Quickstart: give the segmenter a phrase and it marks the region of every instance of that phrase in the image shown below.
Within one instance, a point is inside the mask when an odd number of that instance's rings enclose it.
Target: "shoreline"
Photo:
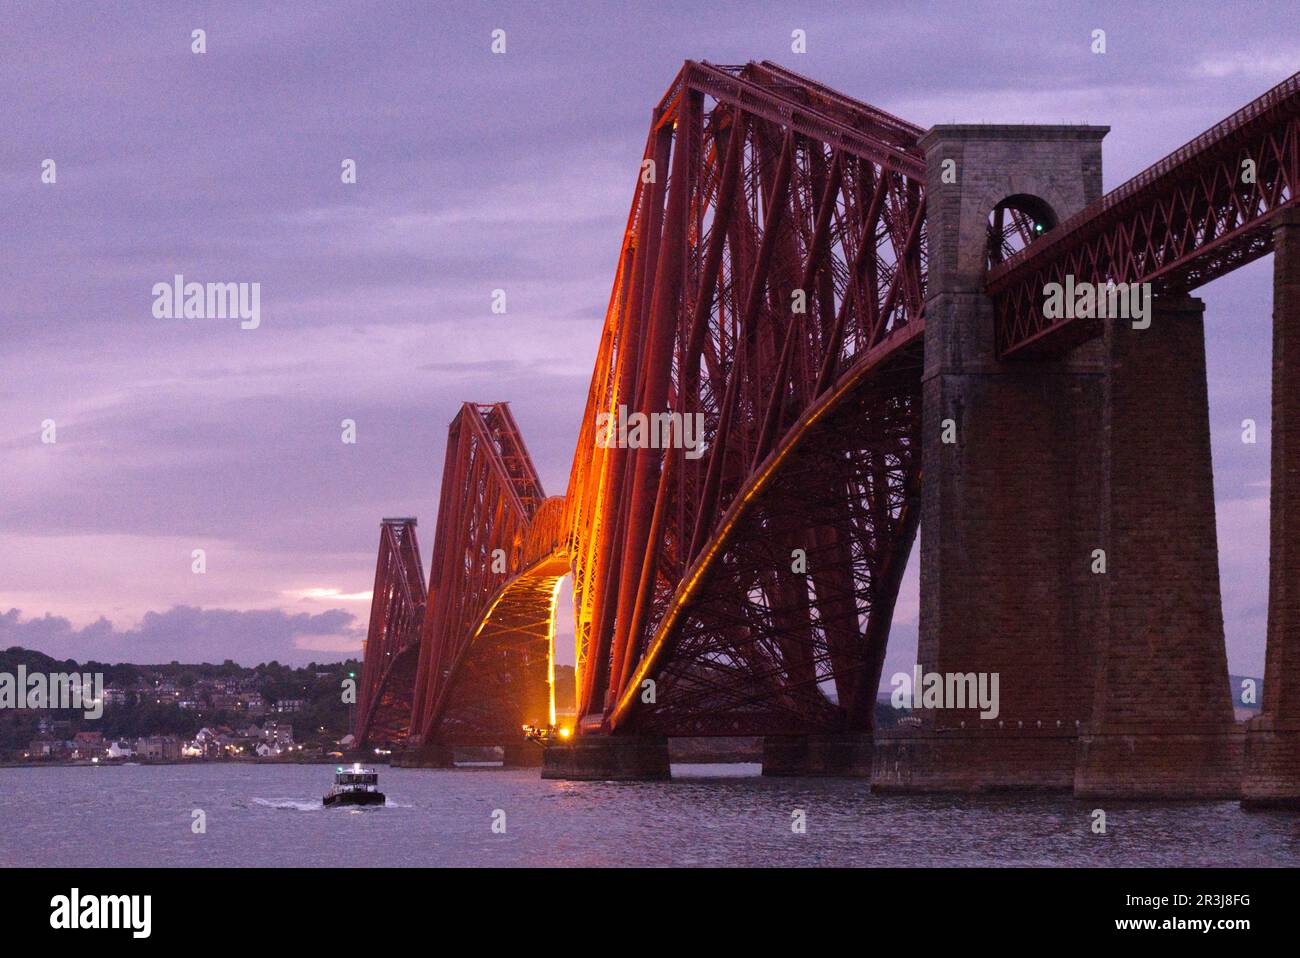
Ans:
[[[66,760],[16,761],[12,760],[0,761],[0,768],[107,767],[141,766],[148,765],[339,765],[339,760],[317,757],[291,758],[251,757],[249,758],[212,759],[196,758],[162,759],[101,760],[97,762],[88,759]],[[369,764],[388,764],[372,762]]]

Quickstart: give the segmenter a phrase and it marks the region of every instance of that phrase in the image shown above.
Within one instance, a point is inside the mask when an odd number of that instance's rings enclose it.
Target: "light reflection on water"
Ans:
[[[1300,866],[1300,814],[1242,812],[1235,803],[1083,803],[1064,797],[872,796],[861,780],[759,779],[756,766],[676,766],[670,783],[583,783],[540,781],[537,769],[464,768],[453,770],[380,769],[380,783],[391,804],[377,809],[324,809],[319,800],[333,777],[331,766],[198,764],[194,765],[0,769],[0,866],[325,866],[342,865],[395,866],[671,866],[675,865],[812,866],[1149,865]],[[1091,834],[1091,810],[1100,804],[1107,814],[1108,835]],[[792,813],[799,808],[806,814],[807,834],[791,832]],[[206,835],[191,832],[193,809],[206,812]],[[506,834],[494,834],[490,826],[496,809],[505,811]]]

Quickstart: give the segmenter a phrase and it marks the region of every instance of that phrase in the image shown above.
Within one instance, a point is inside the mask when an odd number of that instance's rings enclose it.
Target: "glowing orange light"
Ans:
[[[548,685],[549,707],[549,721],[552,726],[556,723],[555,685],[555,636],[556,614],[559,594],[565,578],[561,576],[556,579],[552,592],[549,611],[548,628]]]

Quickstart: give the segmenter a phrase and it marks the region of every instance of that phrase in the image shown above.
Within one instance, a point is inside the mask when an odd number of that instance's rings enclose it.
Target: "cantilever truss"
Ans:
[[[564,500],[547,500],[507,404],[464,404],[450,426],[430,579],[431,598],[423,626],[410,730],[421,744],[501,744],[521,736],[521,724],[544,724],[550,701],[550,620],[556,581],[568,570],[559,549]]]
[[[426,593],[416,537],[416,520],[412,518],[392,518],[382,522],[370,618],[357,704],[356,742],[360,745],[403,742],[406,735],[412,703],[421,624],[425,613]]]
[[[568,491],[578,639],[578,707],[585,726],[609,731],[642,727],[715,734],[737,731],[869,728],[874,685],[902,562],[915,531],[916,460],[913,443],[920,412],[911,389],[876,389],[856,374],[872,351],[914,350],[920,333],[925,277],[923,162],[916,145],[920,129],[767,62],[731,68],[688,62],[655,111],[643,157]],[[633,411],[701,416],[708,452],[694,459],[683,449],[597,449],[595,417],[622,405]],[[804,554],[809,574],[799,571],[795,549]],[[657,684],[653,703],[644,692],[646,680]],[[813,429],[805,419],[815,409],[822,418]]]
[[[927,263],[921,129],[770,63],[726,67],[688,61],[654,111],[626,227],[566,496],[546,499],[507,406],[465,404],[451,425],[409,728],[421,744],[507,744],[525,723],[553,720],[553,613],[558,581],[569,570],[574,575],[578,716],[587,733],[754,734],[868,730],[899,583],[919,522],[921,349]],[[994,211],[988,289],[997,302],[1003,355],[1061,348],[1097,332],[1087,321],[1047,322],[1038,310],[1043,284],[1071,275],[1080,280],[1150,281],[1167,290],[1189,289],[1269,251],[1271,213],[1297,202],[1300,82],[1296,76],[1041,238],[1024,210]],[[414,598],[393,605],[384,567],[406,546],[383,540],[362,694],[373,704],[386,686],[384,658],[410,655]],[[701,417],[702,448],[605,448],[597,443],[597,416],[617,416],[621,406],[631,413]],[[1240,177],[1246,159],[1254,162],[1253,182]]]

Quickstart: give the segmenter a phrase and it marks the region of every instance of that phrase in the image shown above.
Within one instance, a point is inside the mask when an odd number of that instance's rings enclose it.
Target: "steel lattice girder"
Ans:
[[[410,728],[422,740],[493,745],[542,713],[556,583],[567,566],[574,576],[578,703],[583,730],[724,734],[868,729],[898,585],[918,522],[920,381],[926,246],[920,129],[767,62],[729,68],[688,61],[654,112],[624,236],[566,497],[546,500],[506,406],[466,404],[451,425]],[[1091,333],[1084,323],[1045,325],[1036,310],[1042,284],[1064,276],[1189,288],[1268,251],[1268,216],[1295,201],[1297,178],[1296,77],[990,271],[1005,352],[1051,349]],[[702,415],[707,452],[694,460],[681,449],[597,448],[596,417],[622,405],[635,412]],[[994,260],[1009,253],[1008,236],[1030,239],[1012,209],[1012,224],[990,235]],[[1231,175],[1246,157],[1256,161],[1258,183],[1243,191]],[[794,549],[804,550],[808,575],[790,568]],[[508,569],[493,572],[492,549],[507,552]],[[654,703],[638,695],[648,678],[657,683]]]
[[[506,403],[483,405],[466,403],[450,425],[429,586],[431,599],[423,622],[410,731],[421,743],[476,744],[466,741],[453,742],[449,733],[466,728],[466,722],[444,729],[446,714],[465,669],[477,661],[477,642],[485,636],[500,645],[502,631],[521,631],[520,643],[527,655],[533,621],[550,611],[549,600],[544,613],[526,614],[517,609],[533,594],[517,581],[529,568],[562,552],[563,499],[547,499]],[[485,722],[478,718],[468,725],[480,729]],[[499,605],[503,620],[492,618]]]
[[[732,502],[711,547],[684,576],[688,589],[664,601],[672,622],[657,623],[665,648],[647,655],[613,717],[638,729],[678,735],[723,734],[741,735],[869,730],[897,592],[919,521],[920,348],[915,338],[908,348],[883,348],[838,384],[833,394],[811,408]],[[649,677],[655,681],[655,702],[644,703],[640,684]]]
[[[404,736],[412,705],[414,671],[411,667],[419,641],[420,629],[426,606],[426,592],[416,536],[416,520],[412,518],[383,519],[372,598],[371,614],[363,656],[363,663],[357,703],[358,722],[355,731],[357,745],[400,740]]]
[[[737,496],[797,421],[875,346],[920,334],[925,272],[923,162],[914,142],[922,131],[767,63],[724,68],[688,62],[656,111],[644,154],[657,175],[638,182],[568,490],[579,647],[579,708],[585,723],[614,728],[635,710],[615,706],[630,694],[632,675],[672,647],[657,634],[665,612],[698,557],[711,554],[724,517]],[[593,430],[597,413],[628,410],[702,415],[708,454],[689,460],[682,449],[597,449]],[[784,575],[755,586],[769,608],[782,608],[792,587]],[[815,630],[806,629],[786,642],[816,643]],[[829,681],[853,682],[826,659]],[[842,577],[866,571],[845,559]],[[861,469],[878,453],[862,452]]]
[[[445,700],[438,713],[436,726],[429,734],[440,743],[460,745],[500,745],[522,738],[522,725],[543,726],[555,723],[553,687],[553,621],[559,581],[569,572],[567,558],[561,554],[546,557],[510,579],[490,603],[453,669]]]
[[[418,625],[413,631],[417,638],[415,642],[404,647],[391,659],[381,675],[377,689],[364,712],[364,718],[357,726],[355,744],[358,749],[366,749],[373,745],[403,746],[408,737],[419,652]]]
[[[989,270],[988,289],[997,304],[999,350],[1004,356],[1060,352],[1100,333],[1100,319],[1047,319],[1041,314],[1045,286],[1073,277],[1076,283],[1152,283],[1156,292],[1185,293],[1272,251],[1272,214],[1300,202],[1300,74],[1296,74],[1060,225],[1031,246]],[[1248,160],[1254,164],[1254,178],[1242,177]]]

